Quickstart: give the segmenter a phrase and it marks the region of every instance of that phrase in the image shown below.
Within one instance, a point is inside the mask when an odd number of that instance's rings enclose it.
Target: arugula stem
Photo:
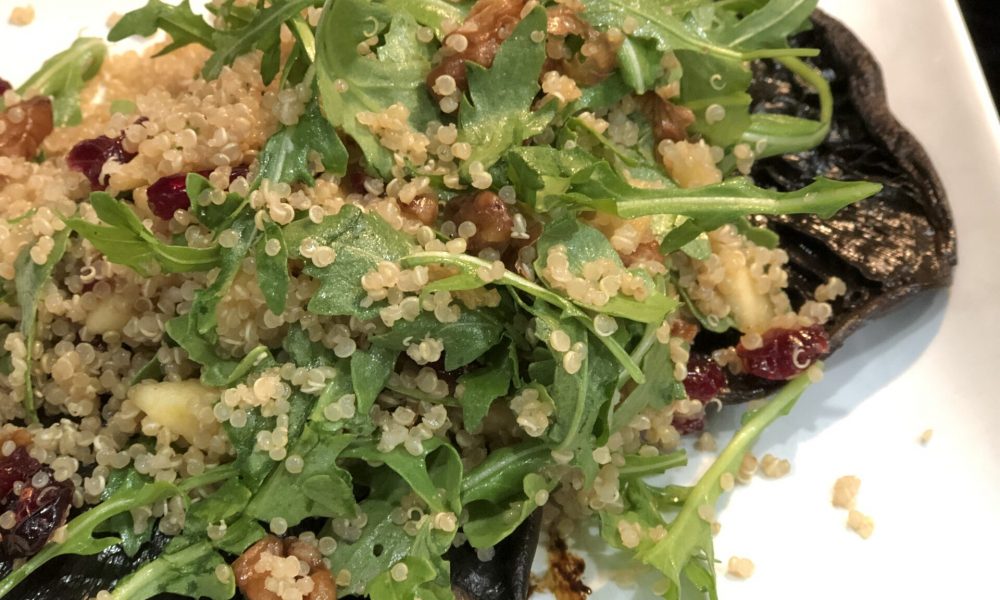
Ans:
[[[669,536],[660,542],[642,558],[650,565],[670,565],[674,572],[665,574],[678,584],[681,569],[697,553],[707,536],[709,545],[711,540],[709,525],[697,513],[703,505],[714,506],[722,492],[720,481],[723,474],[736,472],[744,456],[764,430],[779,417],[788,413],[810,383],[808,375],[804,373],[791,380],[763,407],[747,413],[744,424],[736,433],[722,452],[691,490],[680,511],[669,527]]]
[[[819,97],[820,111],[819,121],[815,121],[765,113],[752,116],[751,127],[742,135],[742,141],[756,146],[761,143],[764,147],[757,150],[757,157],[762,158],[804,151],[815,147],[824,141],[830,131],[833,114],[833,96],[829,83],[818,69],[795,57],[781,57],[776,60],[805,82],[814,88]]]
[[[515,274],[506,269],[504,274],[494,282],[521,290],[562,310],[565,314],[577,318],[615,357],[633,380],[640,384],[645,382],[645,377],[640,367],[616,341],[609,337],[599,335],[594,327],[592,319],[573,302],[552,291]],[[411,268],[415,266],[433,264],[444,264],[456,267],[468,274],[476,276],[480,269],[491,269],[491,263],[482,259],[465,255],[457,255],[446,252],[418,252],[401,259],[400,264],[405,268]]]
[[[687,453],[683,450],[678,450],[669,454],[657,456],[649,459],[630,460],[632,457],[626,457],[625,461],[625,465],[619,468],[619,476],[623,478],[628,477],[640,477],[659,475],[668,470],[673,468],[685,466],[687,463]]]
[[[232,464],[225,464],[211,469],[199,475],[187,478],[176,484],[178,489],[186,494],[198,488],[217,483],[233,478],[238,475],[238,470]]]
[[[630,354],[630,358],[635,364],[640,365],[645,356],[656,342],[656,332],[659,327],[659,324],[647,324],[647,325],[642,337]],[[624,371],[620,374],[617,387],[621,388],[630,377],[628,371]]]

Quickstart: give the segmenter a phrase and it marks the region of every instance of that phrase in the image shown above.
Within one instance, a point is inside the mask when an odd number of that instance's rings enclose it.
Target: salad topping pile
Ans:
[[[448,552],[469,547],[488,562],[496,545],[539,511],[546,531],[563,538],[595,525],[606,542],[660,575],[664,598],[715,593],[714,504],[732,484],[751,445],[765,427],[789,409],[819,372],[832,300],[847,290],[835,277],[795,306],[786,293],[788,257],[774,232],[751,225],[750,216],[810,213],[825,216],[878,192],[878,184],[821,179],[798,191],[781,193],[756,186],[748,176],[756,159],[811,150],[827,136],[833,108],[829,85],[807,60],[816,50],[788,46],[788,37],[808,26],[816,0],[334,0],[212,1],[205,17],[188,5],[153,1],[117,20],[108,39],[167,34],[148,53],[107,54],[104,41],[82,37],[15,90],[0,84],[0,301],[0,554],[8,563],[0,595],[12,597],[29,576],[50,561],[114,551],[134,556],[155,537],[169,536],[162,553],[94,597],[139,600],[164,592],[215,599],[318,600],[353,594],[379,599],[453,599]],[[787,382],[772,400],[752,406],[734,437],[693,487],[651,479],[687,462],[680,436],[700,430],[734,372]],[[815,92],[819,120],[750,110],[751,62],[778,60]],[[705,351],[704,335],[732,343]]]

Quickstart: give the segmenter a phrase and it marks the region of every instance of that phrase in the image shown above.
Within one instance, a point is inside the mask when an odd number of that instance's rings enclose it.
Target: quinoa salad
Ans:
[[[80,38],[24,82],[0,84],[0,597],[17,598],[51,564],[114,553],[137,560],[134,569],[91,591],[67,587],[59,598],[142,600],[164,593],[215,600],[476,599],[453,581],[452,557],[470,552],[485,565],[497,559],[497,547],[528,522],[569,546],[587,529],[659,579],[653,591],[667,599],[716,597],[715,506],[750,471],[751,444],[820,377],[832,301],[848,289],[833,277],[802,302],[786,294],[788,257],[777,234],[754,224],[753,215],[815,214],[825,218],[880,191],[878,183],[822,179],[791,193],[756,186],[748,175],[758,159],[811,150],[829,133],[834,100],[824,75],[805,60],[819,51],[790,45],[788,37],[809,27],[816,0],[213,0],[204,7],[153,1],[114,20],[108,41],[148,36],[148,50],[123,52],[96,38]],[[785,382],[773,398],[748,404],[739,429],[692,486],[670,475],[687,461],[682,436],[700,434],[736,375]],[[752,61],[777,61],[814,95],[819,119],[751,110]],[[727,336],[733,343],[699,352],[695,339]],[[729,573],[748,577],[753,563],[733,556]],[[789,464],[768,455],[766,470],[783,475]]]

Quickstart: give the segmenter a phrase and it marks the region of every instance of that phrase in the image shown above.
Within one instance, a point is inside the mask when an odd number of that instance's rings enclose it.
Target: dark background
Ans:
[[[1000,99],[1000,0],[958,0],[964,14],[994,98],[996,100]]]

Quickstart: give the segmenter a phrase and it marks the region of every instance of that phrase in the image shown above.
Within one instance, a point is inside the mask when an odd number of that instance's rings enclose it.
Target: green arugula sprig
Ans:
[[[24,360],[28,366],[24,374],[24,384],[20,391],[27,421],[34,423],[38,421],[34,401],[33,377],[34,365],[34,348],[37,335],[37,315],[42,289],[50,280],[55,266],[62,258],[66,251],[71,230],[65,228],[53,236],[53,245],[45,262],[39,266],[31,257],[31,247],[24,247],[15,261],[15,280],[16,298],[20,311],[19,329],[23,337],[26,349]]]
[[[67,126],[79,124],[83,118],[79,102],[79,95],[87,81],[93,78],[99,71],[107,52],[107,48],[104,42],[98,38],[80,37],[70,47],[46,60],[42,67],[24,82],[17,90],[20,95],[35,93],[51,97],[53,105],[53,121],[56,126]],[[0,97],[0,111],[5,107]]]
[[[467,176],[469,165],[477,161],[488,169],[511,147],[519,145],[522,141],[543,131],[555,115],[555,103],[549,103],[537,111],[532,111],[532,104],[539,90],[538,77],[546,57],[544,39],[546,28],[546,14],[543,8],[537,7],[522,19],[513,32],[502,44],[490,68],[486,69],[474,63],[467,63],[469,94],[463,98],[459,112],[459,140],[470,144],[473,152],[463,164],[463,171]],[[543,34],[542,40],[535,40],[539,32]]]
[[[209,270],[219,265],[220,249],[218,245],[202,248],[166,244],[143,224],[128,205],[103,192],[93,192],[89,201],[103,225],[96,225],[79,218],[69,219],[66,225],[91,243],[111,262],[127,266],[143,275],[149,275],[155,263],[163,272],[180,273]]]

